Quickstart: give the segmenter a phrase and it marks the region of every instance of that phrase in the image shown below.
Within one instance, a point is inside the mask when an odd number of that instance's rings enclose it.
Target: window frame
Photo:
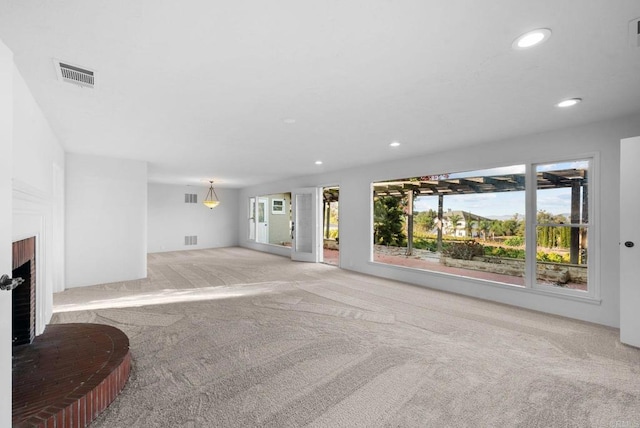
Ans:
[[[391,264],[375,261],[375,248],[373,236],[374,228],[374,183],[394,180],[394,178],[377,179],[370,182],[369,203],[369,255],[368,260],[371,264],[416,272],[424,272],[432,275],[450,278],[462,278],[466,280],[508,289],[567,298],[573,300],[599,304],[601,295],[600,262],[601,257],[599,228],[600,216],[600,155],[597,151],[563,156],[546,156],[524,161],[510,159],[498,164],[484,165],[466,169],[459,166],[450,174],[476,170],[482,170],[502,167],[516,164],[525,165],[525,263],[524,286],[515,286],[507,283],[499,282],[467,276]],[[537,182],[536,167],[540,165],[570,162],[576,161],[589,161],[589,181],[587,189],[588,205],[588,224],[580,224],[575,227],[587,227],[588,243],[587,291],[566,288],[545,284],[538,284],[536,279],[537,251],[537,238],[536,234],[537,220]],[[429,175],[420,173],[412,175],[417,177]]]
[[[284,198],[275,198],[271,199],[271,214],[276,215],[284,215],[286,210],[286,202]]]
[[[589,178],[587,189],[588,205],[587,213],[588,223],[566,224],[561,226],[576,228],[583,227],[587,229],[588,243],[587,287],[586,291],[564,288],[546,284],[538,283],[536,272],[538,262],[536,257],[527,257],[526,261],[525,282],[527,288],[547,293],[596,300],[600,299],[599,263],[600,259],[599,214],[599,154],[589,154],[584,156],[554,157],[549,160],[526,163],[528,170],[527,175],[526,192],[530,194],[527,199],[527,211],[535,214],[527,222],[526,236],[533,239],[526,239],[526,254],[536,254],[537,250],[537,166],[542,165],[581,161],[587,161]]]

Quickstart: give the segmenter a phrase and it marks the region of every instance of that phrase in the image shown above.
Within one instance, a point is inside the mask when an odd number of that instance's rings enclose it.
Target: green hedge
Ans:
[[[475,256],[486,256],[524,260],[525,256],[525,250],[520,248],[512,248],[486,245],[484,246],[474,240],[458,241],[446,240],[442,242],[443,248],[443,254],[449,257],[468,260]],[[569,263],[569,254],[550,253],[539,251],[536,256],[537,261],[556,263]],[[436,252],[437,250],[437,239],[418,237],[414,239],[413,248]]]

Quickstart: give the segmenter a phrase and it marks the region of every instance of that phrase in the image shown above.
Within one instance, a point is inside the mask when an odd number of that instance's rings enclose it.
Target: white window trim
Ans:
[[[599,266],[600,262],[599,209],[600,204],[599,177],[599,153],[593,153],[585,156],[574,156],[563,158],[556,158],[552,160],[527,164],[529,170],[526,178],[533,179],[532,183],[536,183],[535,172],[538,165],[584,160],[589,162],[589,175],[587,193],[589,202],[588,207],[588,222],[585,226],[587,230],[588,242],[588,267],[587,292],[583,291],[536,283],[536,268],[537,262],[536,257],[528,257],[526,264],[530,271],[525,271],[526,286],[543,292],[559,295],[574,296],[599,301],[601,293],[600,286]],[[536,236],[537,216],[529,216],[533,219],[527,220],[527,225],[531,230],[527,229],[527,235],[534,239],[527,239],[526,250],[528,254],[536,254],[537,248]],[[537,213],[537,183],[531,186],[526,182],[526,192],[532,193],[526,201],[532,203],[532,208],[527,204],[527,211]],[[530,253],[530,246],[533,247],[533,253]]]
[[[600,229],[599,225],[600,217],[600,156],[599,151],[563,156],[554,156],[547,159],[542,157],[524,162],[513,161],[508,163],[525,165],[525,255],[525,282],[524,287],[470,277],[378,262],[374,261],[373,222],[373,191],[375,182],[389,180],[394,178],[379,179],[370,183],[369,242],[369,264],[425,273],[438,276],[460,278],[474,282],[496,286],[538,294],[547,295],[596,304],[601,304],[600,252]],[[544,164],[577,161],[586,160],[590,161],[588,194],[589,202],[588,214],[589,218],[588,227],[589,244],[588,251],[588,291],[583,291],[536,283],[536,258],[537,250],[536,233],[537,213],[536,208],[537,180],[535,167],[540,164]],[[478,169],[498,168],[505,165],[484,166]],[[526,213],[534,213],[533,217]]]
[[[286,200],[283,198],[275,198],[271,200],[271,214],[276,215],[284,215],[286,212]],[[277,204],[276,206],[275,202],[279,202],[283,203],[279,206],[279,210],[277,209],[276,208]]]

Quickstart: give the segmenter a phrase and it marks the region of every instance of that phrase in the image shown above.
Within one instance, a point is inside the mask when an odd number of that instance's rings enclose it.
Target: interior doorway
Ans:
[[[339,266],[340,262],[339,253],[339,186],[323,187],[323,259],[324,263],[332,265]]]

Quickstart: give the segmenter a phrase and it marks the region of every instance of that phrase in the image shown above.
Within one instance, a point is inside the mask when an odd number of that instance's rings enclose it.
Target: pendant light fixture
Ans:
[[[208,208],[212,209],[219,205],[221,203],[220,202],[215,191],[213,187],[213,180],[210,180],[210,187],[203,203]]]

